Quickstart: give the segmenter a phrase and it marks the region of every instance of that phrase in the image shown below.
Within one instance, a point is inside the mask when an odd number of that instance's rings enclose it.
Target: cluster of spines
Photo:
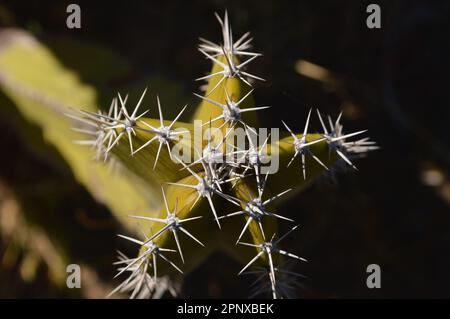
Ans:
[[[215,14],[222,28],[223,43],[217,44],[202,38],[199,51],[214,63],[220,66],[222,70],[198,79],[205,80],[215,77],[220,77],[219,81],[209,92],[207,96],[195,95],[222,109],[222,114],[206,123],[210,125],[219,120],[224,121],[219,129],[227,125],[232,128],[239,124],[245,129],[248,145],[247,149],[237,149],[224,155],[221,150],[226,143],[226,137],[215,146],[210,135],[206,148],[196,151],[199,159],[190,165],[186,165],[178,158],[173,158],[170,151],[170,145],[174,140],[174,136],[184,132],[175,132],[172,127],[186,109],[186,105],[170,125],[164,125],[160,101],[157,97],[160,127],[154,127],[145,122],[138,126],[141,118],[147,111],[138,115],[138,110],[146,91],[142,95],[139,101],[131,114],[127,112],[126,103],[128,96],[123,100],[119,93],[120,109],[115,98],[108,114],[84,112],[72,117],[84,124],[93,127],[89,133],[96,139],[80,143],[94,146],[105,160],[114,146],[126,135],[129,141],[131,156],[157,140],[159,145],[153,169],[155,169],[162,146],[166,145],[170,158],[177,162],[195,178],[197,184],[168,183],[176,186],[194,189],[198,193],[190,209],[192,209],[201,197],[208,201],[215,220],[220,228],[220,219],[241,215],[248,217],[237,239],[237,244],[258,249],[257,255],[245,265],[239,274],[253,273],[247,269],[264,256],[268,263],[267,267],[260,267],[254,272],[269,278],[268,285],[262,284],[262,277],[257,279],[258,292],[268,287],[273,298],[288,297],[286,290],[290,285],[283,279],[302,276],[284,268],[284,263],[274,264],[273,253],[303,261],[307,260],[279,248],[279,242],[299,226],[292,227],[289,232],[277,239],[275,233],[269,238],[263,229],[262,218],[275,218],[292,222],[293,220],[267,210],[265,206],[290,191],[286,190],[268,199],[262,200],[269,175],[261,176],[261,169],[269,136],[259,148],[251,135],[257,135],[256,130],[245,123],[240,115],[245,112],[262,110],[269,107],[240,108],[240,105],[252,94],[253,88],[238,101],[234,101],[227,92],[225,85],[227,79],[234,78],[251,87],[253,80],[264,80],[248,72],[244,69],[261,54],[250,52],[251,40],[248,32],[234,43],[226,12],[223,19]],[[131,275],[114,291],[132,291],[131,297],[147,295],[142,290],[149,292],[156,288],[158,280],[156,258],[160,257],[182,274],[182,270],[161,252],[177,252],[157,246],[155,240],[165,232],[172,232],[181,259],[184,264],[184,257],[178,235],[180,231],[203,247],[201,242],[185,228],[185,223],[201,218],[201,216],[184,219],[177,218],[177,207],[170,211],[163,188],[163,196],[166,209],[166,218],[156,218],[140,216],[131,216],[137,218],[165,224],[160,230],[143,241],[122,235],[121,237],[135,243],[144,248],[136,258],[130,259],[121,256],[121,260],[117,263],[120,267],[117,276],[127,271]],[[305,157],[310,156],[328,171],[328,167],[309,149],[311,145],[325,141],[331,152],[335,152],[339,158],[350,166],[356,168],[350,159],[377,148],[375,143],[366,138],[350,142],[346,139],[362,134],[366,131],[344,134],[340,121],[342,112],[335,122],[328,116],[329,127],[326,126],[319,111],[316,111],[323,129],[322,137],[311,141],[306,141],[311,115],[310,109],[301,138],[293,133],[286,123],[282,122],[291,135],[294,154],[288,165],[297,157],[301,159],[303,179],[307,179]],[[249,195],[245,199],[237,198],[227,194],[223,190],[225,184],[231,183],[233,187],[241,180],[247,176],[249,171],[256,177],[257,197]],[[219,216],[212,199],[216,194],[242,209],[236,212]],[[242,237],[253,221],[258,225],[263,241],[258,244],[241,242]],[[136,130],[144,130],[156,135],[135,151],[132,140]],[[224,104],[207,97],[221,86],[222,85],[226,95],[226,100]],[[201,171],[192,169],[193,164],[201,164]],[[235,57],[247,57],[245,61],[237,63]],[[147,270],[152,267],[155,275],[149,277]],[[77,131],[88,133],[84,128]]]
[[[111,158],[111,151],[120,141],[125,136],[128,140],[130,150],[130,154],[133,156],[154,141],[159,142],[158,150],[153,167],[153,170],[156,167],[162,147],[165,145],[170,156],[170,144],[175,140],[177,136],[186,133],[186,131],[175,130],[174,126],[185,110],[187,105],[184,106],[174,120],[169,125],[165,125],[159,96],[157,96],[157,101],[160,124],[160,127],[154,127],[142,120],[142,117],[147,114],[149,109],[138,115],[139,109],[147,91],[147,87],[143,92],[138,102],[131,113],[129,113],[126,106],[128,98],[128,94],[124,99],[118,92],[118,98],[120,102],[120,108],[117,104],[117,98],[113,99],[111,106],[107,114],[99,111],[97,113],[85,111],[73,111],[66,115],[78,122],[78,127],[73,128],[75,131],[86,134],[93,138],[75,141],[76,144],[88,145],[92,146],[96,151],[96,159],[101,159],[106,160]],[[155,135],[136,150],[133,144],[133,138],[138,130],[144,131]]]

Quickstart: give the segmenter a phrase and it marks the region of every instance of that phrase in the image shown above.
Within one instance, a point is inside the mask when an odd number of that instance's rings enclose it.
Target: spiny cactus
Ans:
[[[145,89],[136,105],[129,111],[127,107],[128,96],[114,98],[108,112],[74,111],[67,115],[77,121],[76,131],[87,136],[76,143],[93,146],[97,159],[118,164],[138,176],[144,184],[162,183],[160,210],[139,213],[127,212],[131,218],[138,220],[143,231],[141,238],[118,235],[139,246],[139,255],[131,259],[119,252],[117,277],[129,275],[113,292],[131,292],[130,298],[161,296],[166,289],[175,295],[175,289],[169,278],[175,278],[176,273],[186,273],[194,268],[216,249],[225,250],[244,264],[239,274],[257,274],[255,295],[267,292],[274,298],[292,297],[291,290],[296,279],[303,276],[289,270],[288,260],[307,261],[300,256],[282,249],[282,240],[297,229],[297,224],[282,236],[278,235],[278,222],[295,222],[274,209],[273,204],[297,193],[313,182],[320,175],[344,164],[356,169],[353,160],[378,147],[366,137],[352,142],[350,138],[362,135],[365,131],[344,134],[341,122],[342,112],[335,121],[328,117],[328,128],[318,110],[317,115],[323,129],[322,133],[309,134],[312,109],[308,113],[302,133],[297,134],[283,121],[288,136],[278,139],[278,130],[272,130],[272,134],[264,134],[264,130],[257,129],[257,118],[254,112],[269,108],[269,106],[255,106],[252,95],[254,81],[263,79],[248,72],[246,67],[262,54],[250,52],[252,40],[247,32],[235,42],[226,12],[223,19],[215,14],[222,29],[223,40],[219,45],[202,38],[198,50],[213,64],[211,73],[196,80],[207,80],[205,95],[194,94],[202,100],[190,122],[179,122],[187,106],[183,107],[173,121],[164,120],[162,104],[157,96],[158,119],[146,118],[149,110],[140,111],[147,89]],[[182,266],[177,265],[174,253],[178,253]],[[295,165],[296,157],[300,166]]]

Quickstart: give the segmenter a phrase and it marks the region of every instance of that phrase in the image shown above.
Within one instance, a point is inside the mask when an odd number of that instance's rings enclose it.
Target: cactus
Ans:
[[[298,224],[281,236],[277,235],[279,222],[294,223],[294,221],[273,210],[272,204],[304,188],[321,174],[346,164],[354,169],[353,159],[378,147],[366,137],[352,142],[348,139],[362,135],[365,131],[344,134],[340,114],[335,122],[328,116],[329,128],[318,110],[317,115],[324,132],[313,134],[308,132],[312,109],[308,113],[302,134],[295,134],[287,124],[282,122],[289,134],[280,140],[258,139],[256,113],[270,106],[255,106],[252,96],[254,80],[264,80],[246,70],[249,64],[262,54],[250,52],[252,40],[247,32],[235,42],[226,12],[223,19],[215,14],[222,29],[222,41],[219,45],[202,38],[198,50],[213,64],[211,73],[196,80],[207,80],[205,95],[194,94],[202,100],[191,121],[186,124],[178,121],[187,106],[184,106],[173,121],[164,120],[160,98],[156,97],[159,119],[145,118],[149,110],[139,113],[147,88],[131,112],[127,108],[127,96],[114,98],[108,114],[81,111],[70,115],[88,128],[82,131],[93,137],[80,143],[92,145],[99,157],[106,161],[117,161],[145,180],[154,180],[163,184],[161,210],[150,211],[129,217],[143,222],[143,238],[135,238],[123,235],[118,236],[139,246],[139,255],[133,258],[120,255],[118,276],[129,275],[114,291],[131,291],[131,297],[151,297],[157,290],[158,282],[176,273],[185,273],[195,267],[214,249],[226,249],[245,264],[239,274],[260,274],[260,292],[268,291],[273,298],[289,297],[289,281],[301,275],[285,269],[285,259],[291,259],[306,262],[304,258],[282,249],[280,241],[297,229]],[[266,162],[273,161],[276,156],[280,163],[279,172],[264,171]],[[244,132],[245,142],[239,146],[231,136],[239,128]],[[175,145],[186,150],[194,157],[178,157],[174,151]],[[300,163],[301,178],[296,178],[298,169],[293,163],[297,158]],[[200,145],[193,139],[199,130],[202,137]],[[175,264],[177,253],[182,266]],[[259,266],[257,271],[249,271],[254,266]]]
[[[291,261],[306,262],[304,258],[283,249],[283,239],[299,230],[296,222],[275,209],[275,205],[303,190],[324,174],[332,174],[338,169],[355,169],[354,160],[379,147],[367,138],[360,138],[366,131],[344,133],[340,113],[334,122],[329,115],[325,120],[319,111],[310,109],[305,118],[305,125],[299,134],[289,123],[281,122],[286,131],[278,139],[278,129],[269,134],[258,128],[258,111],[271,112],[270,106],[256,104],[252,96],[255,81],[265,81],[248,70],[251,63],[262,55],[251,51],[251,37],[247,32],[235,42],[226,11],[223,18],[216,14],[222,33],[220,45],[201,38],[199,52],[212,63],[211,73],[196,80],[205,82],[203,94],[194,94],[200,102],[191,119],[181,122],[189,105],[182,106],[172,120],[165,119],[165,96],[156,96],[155,108],[145,109],[145,98],[152,87],[144,89],[136,104],[131,106],[127,95],[119,94],[113,98],[108,111],[95,110],[91,107],[83,109],[50,104],[56,113],[64,113],[70,122],[59,122],[71,127],[75,147],[65,145],[66,136],[58,135],[64,128],[48,133],[74,167],[82,167],[88,159],[87,152],[80,145],[92,147],[88,155],[97,159],[99,175],[107,198],[107,204],[134,235],[119,233],[119,237],[136,245],[139,254],[129,257],[118,251],[117,276],[123,280],[108,296],[115,296],[116,292],[129,293],[131,298],[158,298],[167,291],[175,297],[181,277],[199,265],[215,250],[224,250],[244,265],[237,275],[256,275],[255,294],[267,294],[274,298],[292,297],[292,283],[303,276],[290,270]],[[315,113],[324,132],[310,133],[309,127]],[[87,172],[78,177],[92,189]],[[279,223],[289,224],[289,231],[280,234]],[[33,118],[40,118],[31,107],[25,111]],[[153,112],[158,115],[154,118],[147,117]],[[60,116],[49,112],[49,117]],[[114,178],[109,184],[107,176]],[[139,206],[130,204],[138,200]],[[86,95],[93,94],[86,89]],[[148,209],[142,209],[147,202]]]

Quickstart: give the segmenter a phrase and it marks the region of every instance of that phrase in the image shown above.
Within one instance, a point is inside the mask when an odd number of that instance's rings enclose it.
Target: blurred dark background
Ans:
[[[450,183],[448,179],[450,160],[450,135],[448,131],[450,97],[447,91],[450,81],[450,1],[342,1],[336,0],[300,1],[74,1],[82,7],[82,30],[70,30],[65,26],[67,1],[3,1],[0,5],[0,24],[5,27],[18,27],[28,30],[45,43],[50,36],[69,41],[74,38],[110,48],[132,63],[137,71],[109,84],[102,98],[106,104],[116,86],[125,81],[135,81],[151,74],[162,74],[180,85],[188,100],[192,100],[191,92],[197,92],[199,85],[194,79],[204,74],[210,65],[196,49],[199,36],[216,41],[220,39],[219,28],[213,14],[228,9],[235,37],[251,30],[255,51],[265,54],[251,65],[251,70],[268,81],[256,83],[255,98],[258,104],[273,105],[269,111],[260,113],[263,127],[279,127],[282,118],[298,129],[302,128],[309,107],[317,107],[335,117],[343,109],[343,127],[348,131],[368,129],[371,136],[382,148],[356,163],[360,171],[338,175],[338,184],[319,182],[279,209],[302,224],[301,232],[285,240],[290,249],[307,258],[311,262],[295,266],[296,270],[308,276],[297,295],[306,298],[404,298],[415,297],[438,298],[449,297],[450,273]],[[2,129],[0,140],[0,172],[1,190],[0,207],[10,210],[15,201],[7,196],[13,192],[20,199],[23,186],[33,184],[41,193],[45,188],[43,180],[51,185],[66,185],[65,202],[69,210],[81,206],[95,218],[108,217],[108,211],[94,200],[74,179],[21,145],[5,118],[0,118]],[[234,278],[239,265],[219,252],[185,279],[182,295],[189,297],[247,297],[251,278]],[[51,286],[45,266],[41,266],[34,280],[27,280],[19,266],[5,267],[6,237],[3,233],[4,242],[0,249],[0,297],[78,297],[77,292]],[[366,284],[366,266],[374,262],[382,268],[382,289],[367,289]],[[313,79],[298,66],[301,59],[319,65],[331,72],[331,79]],[[370,2],[381,5],[382,29],[368,29],[366,7]],[[104,248],[105,255],[116,248],[118,242],[110,239],[120,226],[113,224],[99,234],[98,245]],[[94,281],[111,283],[113,268],[106,263],[93,270]],[[84,61],[62,61],[74,69]],[[82,258],[89,259],[89,249],[84,246]],[[28,197],[39,197],[39,193],[26,193]],[[319,130],[318,121],[314,120],[314,128]],[[59,48],[52,48],[57,56]]]

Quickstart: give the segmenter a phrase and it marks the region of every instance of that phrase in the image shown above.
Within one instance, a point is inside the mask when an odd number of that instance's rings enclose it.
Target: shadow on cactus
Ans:
[[[143,211],[137,214],[129,212],[142,231],[138,239],[123,234],[118,236],[137,245],[140,254],[130,258],[119,252],[117,277],[123,280],[110,295],[120,292],[129,292],[132,298],[158,297],[167,291],[176,296],[176,282],[184,274],[196,267],[211,253],[218,249],[223,250],[242,262],[243,268],[237,275],[251,274],[257,276],[256,295],[269,295],[275,298],[292,297],[290,287],[303,276],[289,270],[287,261],[291,259],[306,263],[304,258],[283,249],[283,239],[298,229],[296,222],[275,209],[275,205],[302,190],[323,174],[331,174],[337,169],[345,167],[356,169],[353,160],[378,147],[367,138],[360,138],[365,131],[344,134],[340,113],[335,121],[330,117],[324,118],[318,110],[309,110],[302,130],[295,134],[296,129],[283,121],[282,125],[287,131],[281,137],[278,129],[259,129],[256,113],[260,111],[270,112],[269,106],[256,106],[252,96],[254,82],[264,80],[248,71],[251,62],[262,54],[251,52],[251,39],[248,32],[235,41],[226,14],[223,18],[216,16],[222,30],[222,41],[219,45],[202,38],[198,50],[213,64],[211,73],[196,80],[206,81],[203,94],[194,94],[201,99],[192,119],[186,123],[180,121],[187,106],[181,107],[178,115],[172,120],[164,119],[164,96],[158,97],[152,110],[158,118],[149,118],[150,110],[144,109],[146,88],[137,103],[130,108],[127,96],[118,95],[112,102],[108,112],[73,111],[67,114],[76,124],[74,129],[83,136],[75,143],[93,146],[96,159],[118,168],[119,174],[122,167],[133,173],[150,189],[156,184],[162,185],[158,210]],[[309,133],[308,129],[314,113],[324,129],[322,133]],[[291,224],[289,232],[280,234],[278,223]]]

